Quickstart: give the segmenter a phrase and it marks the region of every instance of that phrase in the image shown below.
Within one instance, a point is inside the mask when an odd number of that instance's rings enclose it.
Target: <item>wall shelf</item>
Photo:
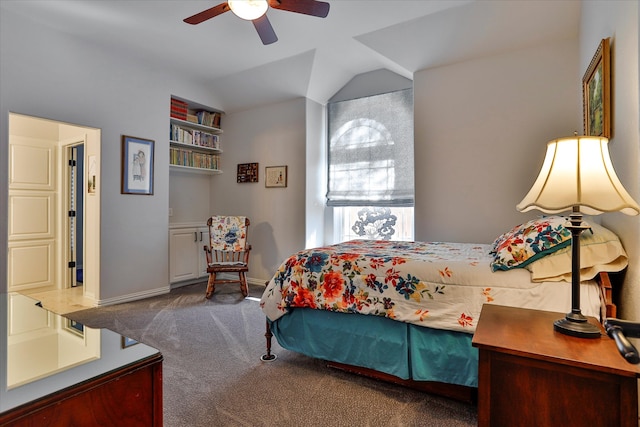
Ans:
[[[213,148],[205,146],[201,146],[193,144],[183,143],[178,141],[170,140],[169,142],[171,146],[177,147],[181,147],[185,149],[193,149],[197,151],[208,152],[219,154],[223,152],[221,149],[217,148]]]
[[[180,126],[202,131],[214,134],[222,134],[223,130],[219,128],[215,127],[211,127],[185,120],[177,119],[172,117],[170,119],[170,123]]]
[[[170,170],[186,172],[191,173],[196,173],[214,175],[221,174],[224,172],[219,169],[210,169],[194,167],[170,164]]]
[[[211,175],[221,173],[220,166],[220,156],[222,152],[220,140],[220,136],[223,132],[219,126],[222,112],[177,97],[171,96],[169,148],[170,152],[169,160],[170,170],[203,173]]]

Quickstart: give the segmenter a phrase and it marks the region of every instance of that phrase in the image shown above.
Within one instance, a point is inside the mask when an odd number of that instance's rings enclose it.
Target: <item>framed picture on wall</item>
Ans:
[[[287,187],[287,166],[275,166],[271,167],[265,167],[265,187]]]
[[[259,181],[259,173],[258,169],[259,165],[258,163],[245,163],[237,165],[237,183],[254,183]]]
[[[591,136],[600,136],[611,138],[612,134],[611,127],[611,117],[610,94],[611,90],[610,71],[610,49],[609,38],[606,38],[601,41],[595,54],[583,78],[583,103],[584,125],[584,134]]]
[[[154,141],[130,136],[122,135],[122,177],[121,194],[130,194],[153,195],[154,169]]]

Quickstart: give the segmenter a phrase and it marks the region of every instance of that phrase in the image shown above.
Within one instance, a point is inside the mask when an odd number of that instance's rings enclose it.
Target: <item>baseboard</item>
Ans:
[[[268,281],[268,280],[253,278],[247,277],[247,283],[253,285],[261,286],[266,288],[266,284]]]
[[[180,282],[170,283],[170,290],[176,289],[185,286],[196,284],[203,284],[206,289],[207,277],[201,277],[199,278]],[[254,285],[262,287],[266,287],[266,280],[262,279],[247,277],[247,283],[250,285]],[[230,274],[226,273],[222,273],[219,278],[237,278],[237,274],[235,275]]]
[[[170,292],[170,286],[166,286],[164,287],[155,289],[141,292],[134,293],[112,298],[104,299],[97,301],[97,306],[105,306],[123,303],[147,298],[161,295],[166,294]]]
[[[203,283],[206,288],[206,278],[193,279],[195,280],[173,283],[168,286],[147,291],[140,292],[107,299],[102,299],[96,302],[97,306],[105,306],[123,303],[161,295],[168,293],[172,290],[181,287],[199,283]],[[248,284],[264,287],[266,287],[265,279],[249,278],[248,276],[247,280]]]
[[[184,281],[172,283],[170,285],[170,290],[172,290],[186,286],[197,284],[201,284],[203,285],[203,289],[205,289],[207,285],[207,278],[197,278],[199,279],[195,279]]]

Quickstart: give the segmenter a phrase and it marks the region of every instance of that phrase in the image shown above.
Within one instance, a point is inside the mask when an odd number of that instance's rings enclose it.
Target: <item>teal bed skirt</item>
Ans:
[[[477,387],[478,369],[478,350],[471,345],[472,335],[459,332],[433,329],[396,321],[384,317],[356,314],[350,314],[303,308],[296,308],[270,324],[272,333],[283,348],[319,359],[373,369],[404,379],[411,379],[415,381],[432,381],[473,387]]]

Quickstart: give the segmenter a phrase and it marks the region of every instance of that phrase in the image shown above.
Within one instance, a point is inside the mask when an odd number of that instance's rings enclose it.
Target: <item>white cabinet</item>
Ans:
[[[206,269],[207,267],[205,253],[203,247],[209,244],[207,227],[189,226],[172,226],[169,231],[169,265],[170,283],[190,281],[207,277]]]

